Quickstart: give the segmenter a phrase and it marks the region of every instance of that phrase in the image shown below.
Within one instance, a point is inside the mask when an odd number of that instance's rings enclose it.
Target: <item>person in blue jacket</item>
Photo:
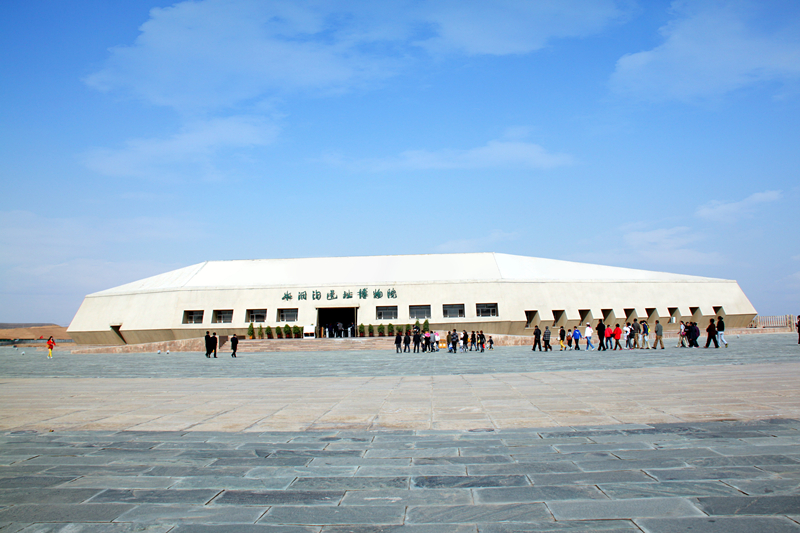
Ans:
[[[581,350],[579,343],[579,342],[582,337],[578,327],[577,327],[573,330],[573,334],[572,334],[575,346],[574,349],[579,350]]]

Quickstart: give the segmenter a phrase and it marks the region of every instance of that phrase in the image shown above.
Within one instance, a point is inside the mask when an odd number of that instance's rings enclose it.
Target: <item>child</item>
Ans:
[[[488,339],[489,350],[493,350],[493,340],[491,334]]]
[[[52,336],[51,335],[47,341],[48,353],[48,358],[52,358],[52,354],[53,350],[56,345],[56,344]]]
[[[572,329],[570,328],[567,333],[566,339],[567,341],[567,349],[572,349],[572,339],[573,341],[572,333]]]

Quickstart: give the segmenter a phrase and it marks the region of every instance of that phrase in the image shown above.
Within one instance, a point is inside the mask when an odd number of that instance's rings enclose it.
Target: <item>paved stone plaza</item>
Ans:
[[[79,355],[60,351],[49,361],[41,351],[0,348],[0,431],[0,531],[53,532],[187,532],[433,532],[592,531],[641,532],[800,532],[800,348],[795,335],[734,336],[729,349],[675,349],[653,351],[533,353],[526,347],[501,347],[483,354],[396,354],[390,352],[346,352],[221,355],[215,360],[196,353]]]

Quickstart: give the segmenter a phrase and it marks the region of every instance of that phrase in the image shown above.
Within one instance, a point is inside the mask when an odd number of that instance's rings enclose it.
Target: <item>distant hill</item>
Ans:
[[[56,339],[70,339],[65,327],[54,325],[39,326],[8,328],[4,328],[0,329],[0,339],[8,339],[12,340],[17,339],[26,340],[43,338],[46,339],[51,335]]]
[[[35,327],[50,326],[57,326],[56,324],[50,323],[0,323],[0,330],[7,329],[14,329]]]

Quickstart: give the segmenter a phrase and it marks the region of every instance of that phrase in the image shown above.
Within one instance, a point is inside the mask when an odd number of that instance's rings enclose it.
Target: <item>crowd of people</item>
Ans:
[[[561,326],[557,336],[561,350],[581,350],[580,340],[584,340],[586,344],[585,350],[650,349],[665,348],[663,340],[663,327],[657,319],[652,329],[646,320],[634,319],[632,323],[628,321],[622,328],[618,322],[613,328],[599,320],[596,327],[597,337],[597,349],[593,342],[595,331],[587,321],[583,333],[578,326],[567,330]],[[707,336],[705,348],[709,348],[712,342],[716,348],[723,344],[727,349],[728,345],[724,335],[725,325],[722,316],[711,320],[706,328]],[[678,347],[700,347],[698,341],[701,336],[700,328],[696,322],[687,322],[681,321]],[[547,325],[543,332],[538,325],[534,327],[532,351],[548,351],[553,349],[551,342],[551,331]],[[800,317],[798,317],[798,331],[800,334]],[[654,337],[651,347],[650,338],[652,333]],[[625,344],[624,349],[621,342],[624,340]]]
[[[438,332],[422,331],[415,325],[411,334],[398,331],[395,337],[396,353],[410,352],[412,343],[414,353],[439,351],[439,347],[442,337]],[[474,350],[484,352],[487,345],[489,350],[493,350],[493,341],[491,336],[486,337],[482,331],[472,331],[471,335],[465,330],[460,335],[455,328],[452,332],[447,332],[443,335],[447,343],[448,353],[462,353]]]

